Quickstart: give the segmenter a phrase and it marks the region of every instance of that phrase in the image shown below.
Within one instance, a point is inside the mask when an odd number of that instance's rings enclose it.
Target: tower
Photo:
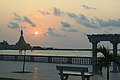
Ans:
[[[30,48],[30,45],[27,43],[26,42],[23,35],[24,33],[21,27],[20,36],[20,37],[18,41],[15,46],[16,49],[21,50],[25,50]]]

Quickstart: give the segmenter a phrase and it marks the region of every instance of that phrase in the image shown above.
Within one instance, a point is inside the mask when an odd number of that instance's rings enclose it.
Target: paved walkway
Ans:
[[[21,73],[11,73],[17,71],[21,71],[22,69],[22,62],[5,61],[0,61],[0,77],[14,78],[18,79],[27,80],[60,80],[58,73],[56,69],[56,65],[63,65],[65,64],[60,64],[46,63],[42,63],[30,62],[26,62],[26,70],[29,71],[34,72],[32,73],[23,73],[25,74]],[[100,75],[96,75],[92,77],[91,76],[91,80],[106,80],[106,69],[104,69],[103,71],[103,75],[105,76],[101,77]],[[120,73],[110,73],[110,80],[120,80]],[[81,80],[81,77],[75,77],[77,76],[73,77],[75,76],[72,77],[71,76],[69,80]],[[91,66],[87,65],[81,65],[89,68],[89,71],[91,71]],[[71,66],[82,66],[80,65],[68,65]]]

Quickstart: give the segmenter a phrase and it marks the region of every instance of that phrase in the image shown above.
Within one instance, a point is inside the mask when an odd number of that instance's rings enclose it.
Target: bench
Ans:
[[[90,78],[92,75],[92,74],[88,72],[88,68],[80,67],[74,67],[70,66],[72,67],[68,66],[56,66],[56,69],[59,70],[60,79],[63,80],[67,80],[69,76],[81,76],[82,78],[82,80],[90,80]]]

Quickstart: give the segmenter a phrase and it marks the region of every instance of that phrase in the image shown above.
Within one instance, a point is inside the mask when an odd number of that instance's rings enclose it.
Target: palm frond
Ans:
[[[101,47],[97,48],[97,52],[99,52],[103,54],[105,56],[100,58],[99,57],[97,64],[97,66],[104,67],[106,67],[112,62],[116,63],[120,71],[120,56],[119,55],[115,55],[111,53],[110,52],[110,51],[103,46],[99,46]]]
[[[109,54],[110,54],[109,50],[104,47],[105,46],[99,46],[101,47],[97,48],[97,52],[99,52],[103,54],[106,58],[109,58]]]

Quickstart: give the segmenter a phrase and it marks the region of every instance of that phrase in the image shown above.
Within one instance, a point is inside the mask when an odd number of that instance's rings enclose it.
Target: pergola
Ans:
[[[110,41],[108,42],[112,43],[113,47],[113,54],[116,55],[117,53],[117,46],[119,42],[120,44],[120,34],[94,34],[90,35],[87,35],[89,40],[92,44],[92,54],[93,52],[92,57],[92,64],[93,68],[92,66],[93,70],[93,74],[96,74],[97,72],[97,67],[96,69],[97,61],[97,44],[101,41]],[[117,66],[114,62],[113,67],[113,71],[111,72],[118,72]]]

